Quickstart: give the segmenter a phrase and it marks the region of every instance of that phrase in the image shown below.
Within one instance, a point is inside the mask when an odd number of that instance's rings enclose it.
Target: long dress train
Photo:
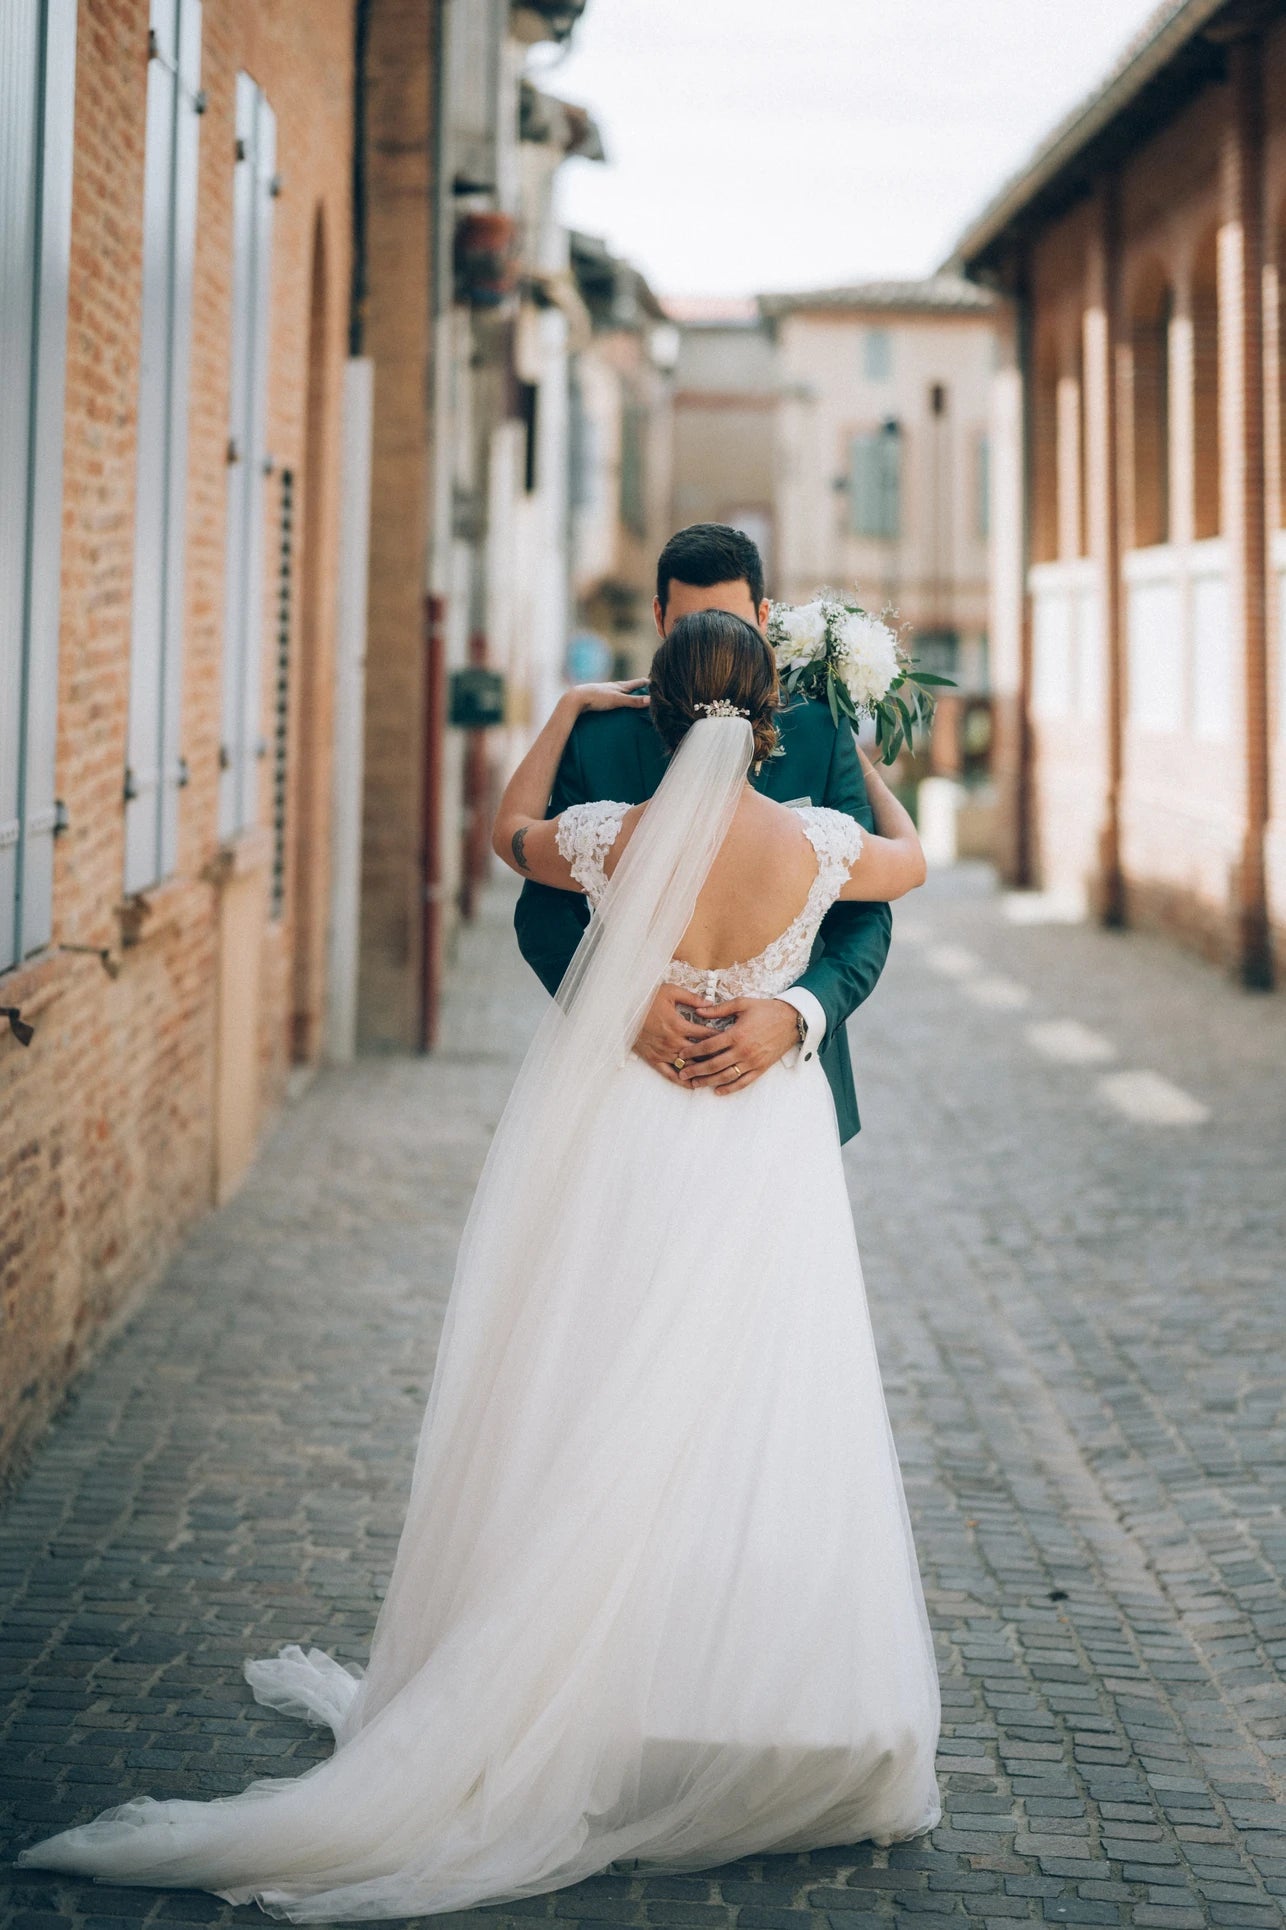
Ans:
[[[818,1062],[777,1065],[735,1100],[674,1086],[619,1049],[597,1073],[559,1091],[552,1058],[534,1080],[546,1145],[498,1140],[462,1247],[401,1542],[365,1672],[296,1644],[244,1666],[259,1701],[330,1725],[336,1751],[298,1777],[266,1778],[211,1802],[136,1797],[24,1851],[18,1861],[124,1883],[201,1887],[293,1921],[411,1917],[560,1888],[626,1857],[668,1871],[708,1867],[749,1853],[914,1835],[937,1822],[938,1684],[918,1570],[877,1364],[829,1088]],[[790,984],[858,846],[859,830],[837,812],[799,813],[818,855],[817,881],[802,914],[775,945],[725,978],[673,964],[670,975],[698,989]],[[602,861],[626,807],[592,804],[564,814],[565,846],[601,915],[609,895]],[[658,941],[673,944],[709,853],[677,890]]]

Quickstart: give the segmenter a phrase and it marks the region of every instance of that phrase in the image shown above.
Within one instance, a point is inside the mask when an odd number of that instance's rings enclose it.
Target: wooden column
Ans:
[[[1098,590],[1099,636],[1103,659],[1105,780],[1095,910],[1105,924],[1118,927],[1126,920],[1121,859],[1121,808],[1125,705],[1125,676],[1120,563],[1122,543],[1117,378],[1120,325],[1118,277],[1119,257],[1116,182],[1104,181],[1097,191],[1094,223],[1087,256],[1083,335],[1085,522],[1088,551],[1095,564]]]

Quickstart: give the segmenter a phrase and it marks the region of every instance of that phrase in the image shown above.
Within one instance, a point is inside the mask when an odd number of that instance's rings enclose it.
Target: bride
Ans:
[[[923,859],[910,819],[868,766],[876,836],[839,811],[777,805],[747,782],[751,763],[770,753],[778,694],[773,656],[757,630],[731,614],[707,610],[680,620],[656,654],[648,697],[597,684],[565,694],[506,789],[495,844],[524,875],[588,895],[596,912],[522,1066],[486,1161],[467,1222],[418,1448],[407,1515],[365,1672],[295,1643],[244,1668],[259,1702],[330,1726],[337,1746],[323,1763],[207,1802],[138,1796],[22,1851],[18,1862],[125,1884],[200,1888],[296,1922],[415,1917],[552,1891],[628,1858],[646,1870],[693,1871],[751,1854],[913,1836],[937,1822],[938,1682],[908,1517],[878,1372],[828,1082],[816,1058],[780,1062],[739,1091],[737,1067],[663,1078],[629,1048],[662,979],[690,988],[696,1005],[777,992],[797,978],[826,909],[838,898],[893,899],[923,880]],[[656,795],[642,806],[595,802],[543,817],[569,727],[581,710],[647,702],[672,756]]]

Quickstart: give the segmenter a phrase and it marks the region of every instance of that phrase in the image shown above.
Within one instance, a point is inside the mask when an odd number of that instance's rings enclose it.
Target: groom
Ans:
[[[860,1126],[844,1022],[873,988],[888,956],[892,916],[887,903],[844,902],[835,904],[823,919],[808,968],[798,981],[777,997],[728,1001],[734,1022],[718,1032],[695,1031],[676,1009],[693,998],[679,986],[660,986],[633,1049],[672,1083],[691,1083],[692,1076],[716,1078],[734,1063],[741,1068],[740,1090],[788,1054],[796,1064],[818,1053],[832,1088],[841,1141],[854,1136]],[[769,611],[759,550],[744,533],[719,524],[696,524],[673,535],[659,556],[653,618],[662,637],[680,617],[702,608],[726,609],[765,630]],[[604,798],[638,804],[653,794],[665,769],[664,748],[645,710],[626,707],[584,712],[573,728],[545,815],[554,816],[571,804]],[[751,781],[760,792],[783,803],[805,801],[845,811],[870,831],[874,828],[851,727],[844,720],[836,727],[824,702],[797,699],[777,717],[784,754],[768,759]],[[519,897],[514,922],[521,954],[553,995],[590,918],[586,899],[527,880]],[[681,1082],[672,1061],[686,1058],[689,1077]]]

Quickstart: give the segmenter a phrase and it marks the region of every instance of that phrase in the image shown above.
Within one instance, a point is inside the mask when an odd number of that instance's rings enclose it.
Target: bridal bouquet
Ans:
[[[890,765],[903,747],[913,750],[913,729],[926,730],[932,718],[935,686],[955,686],[952,679],[917,669],[914,659],[904,650],[896,630],[841,593],[824,588],[806,605],[771,604],[767,633],[787,697],[802,694],[826,698],[837,726],[841,714],[856,724],[864,714],[873,718],[882,762]]]

